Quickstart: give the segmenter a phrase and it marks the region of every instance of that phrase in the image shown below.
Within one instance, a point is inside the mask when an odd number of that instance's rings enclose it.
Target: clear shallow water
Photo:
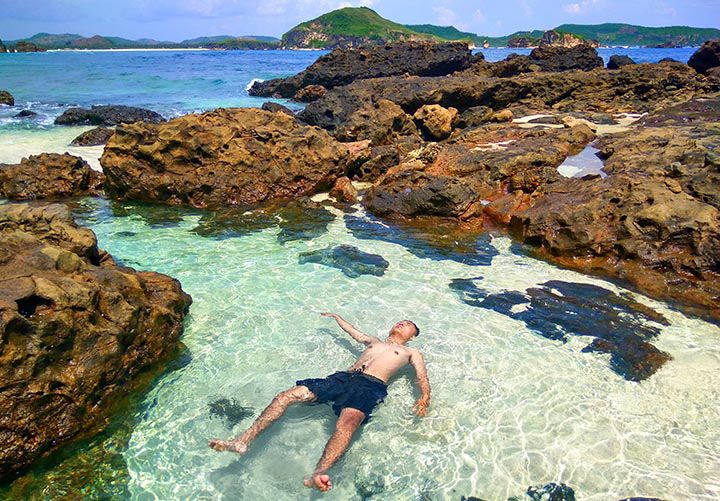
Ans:
[[[178,278],[194,300],[183,339],[192,361],[163,377],[146,398],[123,455],[129,469],[128,495],[135,499],[307,499],[315,496],[301,486],[303,476],[311,471],[335,423],[331,409],[325,406],[295,407],[242,458],[206,448],[208,438],[233,436],[250,424],[251,416],[232,425],[210,410],[210,404],[224,398],[251,409],[255,417],[276,393],[300,378],[322,376],[351,365],[358,347],[330,321],[319,317],[319,311],[337,311],[369,333],[382,335],[395,320],[410,317],[424,330],[414,345],[425,354],[434,395],[428,417],[416,418],[410,410],[416,396],[410,372],[400,376],[389,388],[389,396],[333,472],[336,487],[325,499],[358,499],[361,493],[373,499],[458,499],[463,494],[498,500],[524,492],[527,486],[561,480],[575,489],[579,499],[605,500],[640,495],[672,499],[713,499],[720,495],[720,451],[719,410],[720,328],[684,316],[650,299],[632,295],[666,317],[670,325],[646,322],[661,333],[651,342],[674,358],[643,383],[629,382],[610,369],[608,356],[580,352],[591,339],[571,337],[566,344],[541,337],[521,323],[495,311],[464,304],[449,286],[452,279],[483,277],[482,286],[490,292],[521,291],[553,279],[595,285],[620,293],[615,286],[517,254],[506,237],[495,236],[485,252],[492,259],[489,266],[463,264],[458,257],[415,242],[413,250],[387,241],[355,238],[338,212],[325,233],[311,240],[278,241],[279,227],[271,227],[237,238],[206,238],[194,232],[201,215],[167,209],[149,225],[135,205],[111,212],[105,202],[93,201],[80,218],[96,231],[101,246],[134,267],[162,271]],[[384,257],[390,264],[384,276],[347,277],[340,270],[315,264],[298,265],[299,253],[344,243]],[[397,240],[408,236],[393,228]]]

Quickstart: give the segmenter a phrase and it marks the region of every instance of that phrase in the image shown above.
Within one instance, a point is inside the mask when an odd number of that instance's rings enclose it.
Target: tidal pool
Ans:
[[[425,242],[416,233],[375,221],[360,210],[351,216],[329,207],[331,218],[321,218],[319,231],[294,233],[280,213],[251,231],[208,231],[208,213],[89,200],[76,207],[79,222],[92,227],[101,245],[128,266],[164,272],[178,278],[194,300],[186,326],[184,360],[158,380],[131,417],[123,440],[113,446],[112,465],[125,464],[128,471],[115,480],[120,497],[136,499],[399,499],[459,499],[463,495],[498,501],[524,493],[528,486],[560,481],[574,488],[578,499],[603,500],[642,496],[670,499],[716,499],[720,494],[720,409],[720,328],[604,281],[557,268],[523,254],[505,236],[481,237],[475,246],[450,239],[442,249]],[[361,348],[329,320],[319,316],[322,311],[335,311],[370,334],[383,335],[397,319],[411,318],[423,329],[414,344],[426,357],[432,389],[432,404],[428,417],[418,418],[410,410],[417,395],[410,370],[390,384],[389,395],[331,473],[336,487],[325,496],[302,487],[303,477],[311,472],[334,426],[334,415],[328,406],[302,406],[292,409],[257,441],[244,458],[207,448],[209,438],[233,436],[243,430],[278,391],[292,386],[297,379],[322,376],[349,366]],[[567,329],[585,314],[605,333],[605,319],[652,333],[648,342],[670,358],[654,373],[638,382],[623,377],[607,353],[582,350],[593,342],[592,328],[574,328],[574,335],[550,336],[535,324],[546,314],[530,291],[552,291],[554,305],[564,303],[558,298],[583,292],[569,299]],[[297,260],[301,254],[342,245],[382,257],[388,264],[383,274],[348,274],[332,266]],[[504,297],[532,297],[501,307],[481,307],[459,289],[497,302]],[[562,310],[552,309],[553,328],[563,330]],[[84,493],[109,492],[99,478]],[[460,259],[469,252],[482,252],[483,259]],[[523,314],[523,301],[531,305],[533,315]],[[595,310],[593,300],[603,298],[602,308]],[[214,223],[231,224],[231,217]]]

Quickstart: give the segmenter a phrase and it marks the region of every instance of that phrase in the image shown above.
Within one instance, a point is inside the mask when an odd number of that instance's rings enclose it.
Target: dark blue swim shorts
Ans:
[[[366,415],[363,424],[369,421],[372,410],[387,397],[387,385],[380,379],[358,372],[351,372],[343,371],[332,374],[325,378],[312,378],[297,381],[295,384],[305,386],[317,396],[316,403],[324,403],[333,402],[332,407],[335,414],[339,416],[342,409],[347,408],[353,408],[361,411]]]

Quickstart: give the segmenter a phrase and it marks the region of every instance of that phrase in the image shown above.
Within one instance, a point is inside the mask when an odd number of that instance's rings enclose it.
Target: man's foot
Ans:
[[[328,474],[314,473],[312,477],[305,480],[303,484],[307,487],[317,489],[322,492],[328,492],[332,487],[332,483]]]
[[[234,452],[239,454],[243,454],[248,450],[248,445],[243,441],[238,439],[226,441],[217,439],[213,439],[208,444],[211,448],[217,451],[229,451]]]

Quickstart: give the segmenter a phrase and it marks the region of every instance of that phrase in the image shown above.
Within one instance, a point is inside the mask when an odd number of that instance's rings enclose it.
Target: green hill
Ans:
[[[438,26],[430,24],[422,24],[420,25],[404,25],[408,28],[418,33],[422,33],[435,36],[442,39],[449,40],[467,40],[477,44],[479,38],[477,34],[467,32],[463,32],[452,26]],[[479,43],[483,43],[481,39]]]
[[[366,7],[353,8],[347,7],[330,12],[312,20],[299,24],[283,35],[282,40],[282,45],[289,48],[331,48],[339,46],[354,46],[377,43],[414,40],[437,40],[441,37],[415,31],[406,26],[393,22],[381,17],[374,11]]]
[[[656,27],[647,27],[616,23],[606,23],[597,25],[588,25],[566,24],[556,27],[557,31],[570,33],[598,41],[601,45],[638,46],[647,46],[651,47],[663,45],[672,46],[698,46],[707,40],[720,37],[720,30],[712,28],[696,28],[684,26]]]

